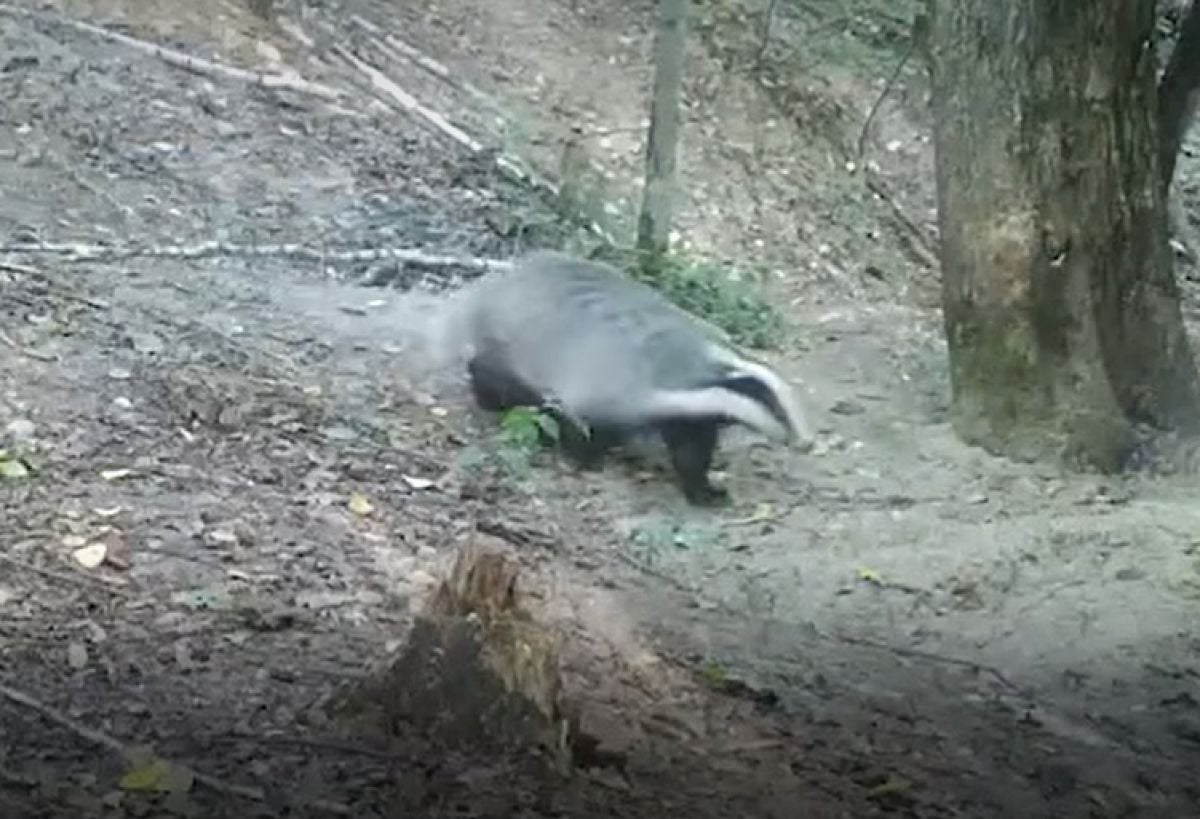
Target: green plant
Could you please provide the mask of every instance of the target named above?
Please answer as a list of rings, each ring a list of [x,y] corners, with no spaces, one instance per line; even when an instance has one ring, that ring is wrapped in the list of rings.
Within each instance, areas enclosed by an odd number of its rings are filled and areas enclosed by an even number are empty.
[[[543,409],[530,407],[514,407],[502,415],[497,436],[499,447],[495,455],[505,469],[518,478],[526,478],[536,455],[545,443],[557,444],[561,436],[561,429],[557,420]]]
[[[785,328],[782,314],[762,297],[751,283],[731,276],[716,265],[702,260],[693,260],[675,252],[651,257],[636,250],[598,243],[586,254],[591,258],[604,261],[620,268],[630,276],[654,287],[677,306],[717,327],[729,335],[734,342],[751,348],[764,349],[778,346],[782,340]]]

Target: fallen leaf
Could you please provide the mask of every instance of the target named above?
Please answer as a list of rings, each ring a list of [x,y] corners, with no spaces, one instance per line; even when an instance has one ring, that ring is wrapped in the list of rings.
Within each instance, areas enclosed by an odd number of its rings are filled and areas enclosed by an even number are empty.
[[[63,536],[62,543],[65,547],[72,549],[77,549],[87,544],[87,538],[78,534],[72,533]]]
[[[911,788],[911,783],[903,778],[890,773],[886,781],[870,789],[868,793],[869,797],[878,797],[891,794],[902,793]]]
[[[125,790],[167,792],[174,793],[185,792],[191,789],[194,778],[190,771],[173,765],[165,760],[156,758],[148,763],[131,769],[121,779],[118,786]]]
[[[178,640],[174,646],[174,656],[176,664],[183,670],[187,670],[194,667],[194,663],[188,646],[186,640]]]
[[[875,570],[867,568],[860,568],[858,571],[858,576],[860,580],[875,584],[882,584],[881,576]]]
[[[374,507],[366,497],[359,493],[354,493],[351,497],[348,504],[349,509],[357,515],[362,516],[368,515],[372,512]]]
[[[100,473],[101,476],[104,480],[111,481],[117,480],[128,476],[132,474],[132,470],[123,468],[121,469],[105,470]]]
[[[427,489],[435,485],[435,481],[430,479],[406,475],[402,475],[402,479],[410,488],[418,490]]]
[[[86,568],[91,569],[95,568],[102,564],[107,554],[107,545],[102,542],[98,542],[76,549],[72,554],[73,558],[81,565]]]
[[[149,764],[129,771],[120,779],[119,786],[125,790],[140,791],[153,791],[162,790],[170,771],[170,764],[163,760],[156,759]]]
[[[67,654],[68,663],[74,670],[80,670],[86,667],[88,662],[88,654],[85,646],[81,643],[76,642],[72,642],[68,645]]]
[[[7,479],[19,479],[27,477],[29,473],[28,468],[20,460],[4,458],[0,458],[0,477]]]

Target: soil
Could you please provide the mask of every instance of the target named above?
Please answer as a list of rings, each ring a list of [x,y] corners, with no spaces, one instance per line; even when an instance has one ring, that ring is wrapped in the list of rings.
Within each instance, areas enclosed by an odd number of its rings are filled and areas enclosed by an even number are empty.
[[[436,6],[365,0],[276,4],[277,17],[254,14],[263,3],[64,0],[0,8],[0,436],[28,473],[0,480],[0,813],[5,816],[327,816],[1193,817],[1200,815],[1200,520],[1195,473],[1108,478],[1004,461],[963,445],[949,428],[946,366],[932,257],[933,173],[920,67],[910,66],[872,121],[863,158],[853,151],[863,119],[902,52],[883,8],[846,17],[831,3],[784,4],[772,56],[788,84],[754,81],[750,29],[705,7],[689,64],[679,236],[694,251],[763,271],[763,289],[790,311],[790,340],[772,361],[800,385],[820,435],[813,454],[776,452],[735,437],[721,459],[736,504],[722,512],[690,509],[652,461],[581,475],[551,460],[516,474],[490,465],[489,424],[422,359],[422,332],[452,281],[445,265],[414,267],[356,251],[383,247],[492,260],[574,237],[546,197],[377,95],[336,49],[391,33],[449,67],[452,83],[400,58],[378,64],[404,90],[487,144],[503,144],[552,176],[568,129],[582,127],[619,227],[638,195],[654,4],[539,0],[442,0]],[[329,723],[320,704],[396,645],[460,542],[478,529],[520,546],[525,583],[567,638],[564,678],[591,730],[621,763],[557,775],[534,752],[470,753],[412,733],[383,745]],[[186,68],[68,23],[77,20],[232,67],[296,75],[341,90],[338,100]],[[144,747],[199,774],[193,782],[150,793],[120,780]],[[1182,190],[1194,191],[1195,160],[1184,157]]]

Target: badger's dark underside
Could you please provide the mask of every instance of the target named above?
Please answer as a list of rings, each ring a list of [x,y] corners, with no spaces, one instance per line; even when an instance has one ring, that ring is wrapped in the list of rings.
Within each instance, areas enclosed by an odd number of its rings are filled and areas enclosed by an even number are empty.
[[[576,418],[555,403],[553,396],[546,396],[512,372],[496,354],[484,350],[468,360],[467,369],[472,392],[476,402],[484,411],[499,412],[521,406],[540,408],[556,419],[560,429],[559,447],[582,469],[595,470],[602,467],[606,453],[650,428],[659,434],[666,446],[682,491],[689,503],[699,506],[709,506],[727,502],[728,491],[711,483],[708,477],[721,430],[732,422],[721,416],[653,419],[635,428],[592,418]]]

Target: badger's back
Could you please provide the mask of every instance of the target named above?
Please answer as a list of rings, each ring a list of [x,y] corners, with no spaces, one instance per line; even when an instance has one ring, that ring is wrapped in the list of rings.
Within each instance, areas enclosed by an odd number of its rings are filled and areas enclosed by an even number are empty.
[[[469,342],[476,349],[486,349],[502,357],[520,378],[587,417],[635,421],[643,411],[641,399],[653,389],[683,389],[720,376],[721,368],[705,351],[709,342],[701,328],[650,287],[630,279],[609,266],[552,252],[538,252],[520,259],[512,269],[485,283],[476,293],[469,317]]]

